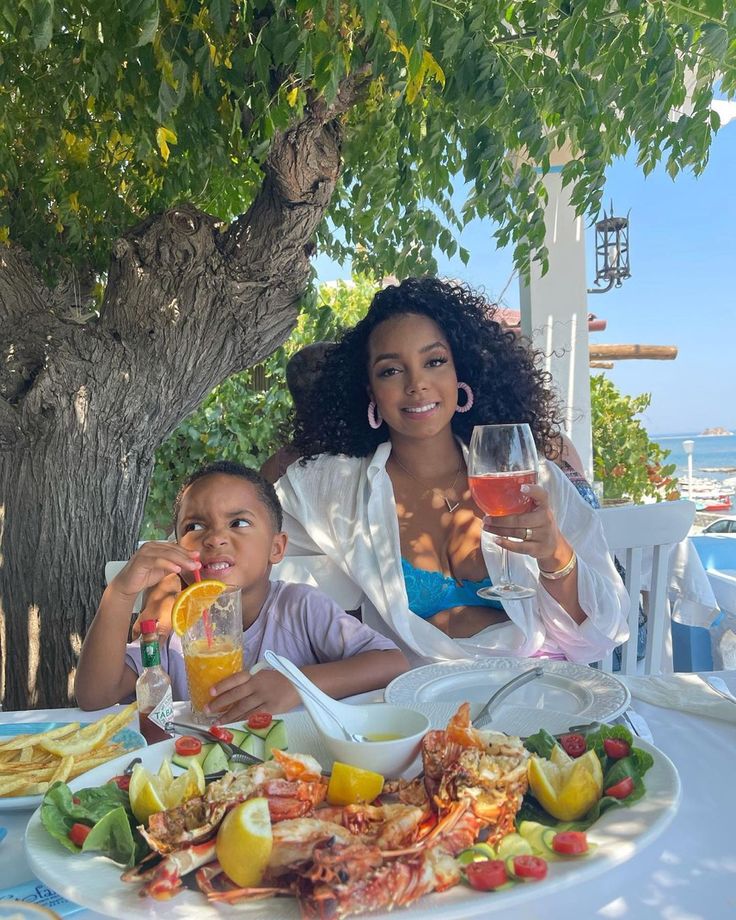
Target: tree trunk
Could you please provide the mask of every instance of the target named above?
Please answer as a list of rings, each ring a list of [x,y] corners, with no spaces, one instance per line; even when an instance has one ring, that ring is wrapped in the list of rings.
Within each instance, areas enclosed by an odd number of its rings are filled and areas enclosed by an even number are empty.
[[[313,235],[328,206],[339,173],[341,133],[337,118],[360,93],[363,75],[350,76],[330,108],[317,99],[301,122],[275,138],[264,171],[264,182],[249,211],[229,227],[185,204],[150,219],[114,244],[105,295],[99,316],[87,317],[68,299],[75,285],[49,290],[22,249],[4,249],[0,255],[0,648],[4,708],[65,706],[72,697],[74,669],[81,643],[99,602],[107,560],[128,558],[137,539],[156,448],[220,381],[266,357],[284,340],[295,322],[298,304],[308,279]]]
[[[74,669],[91,613],[95,610],[104,586],[104,564],[112,558],[127,558],[133,550],[144,507],[145,493],[138,486],[151,475],[153,455],[150,449],[145,457],[128,454],[125,465],[118,462],[121,447],[116,432],[98,432],[96,451],[80,451],[59,432],[60,436],[15,450],[0,467],[0,502],[4,507],[2,586],[2,603],[6,657],[4,680],[4,708],[9,709],[32,707],[50,708],[69,704],[72,698]]]

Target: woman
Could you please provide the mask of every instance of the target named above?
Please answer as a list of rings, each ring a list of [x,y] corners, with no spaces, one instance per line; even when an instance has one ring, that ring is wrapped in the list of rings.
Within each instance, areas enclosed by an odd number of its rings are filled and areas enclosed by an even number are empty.
[[[552,462],[540,462],[539,484],[526,487],[534,503],[533,511],[503,518],[485,518],[473,501],[467,482],[467,447],[474,425],[504,422],[528,422],[541,455],[559,443],[555,404],[531,350],[494,321],[486,303],[466,287],[430,279],[410,279],[377,293],[365,318],[343,336],[324,364],[310,413],[297,418],[294,442],[304,459],[291,465],[276,486],[284,508],[291,557],[279,577],[304,578],[312,574],[329,594],[337,577],[343,605],[363,604],[364,620],[401,643],[408,653],[427,659],[463,658],[473,654],[553,655],[584,663],[599,659],[627,638],[625,591],[609,557],[598,518]],[[499,578],[501,546],[511,551],[511,578],[537,590],[529,600],[484,601],[476,595],[479,587]]]

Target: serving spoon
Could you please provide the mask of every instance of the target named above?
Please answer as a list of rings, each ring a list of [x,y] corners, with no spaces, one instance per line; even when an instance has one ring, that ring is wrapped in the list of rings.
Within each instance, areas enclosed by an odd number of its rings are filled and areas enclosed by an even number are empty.
[[[342,738],[347,741],[362,742],[369,740],[366,736],[349,730],[345,725],[345,721],[349,722],[354,715],[354,707],[336,701],[327,695],[308,678],[288,659],[267,649],[264,653],[264,658],[269,665],[289,680],[296,688],[305,707],[314,721],[318,723],[329,735],[334,735],[334,726],[338,729]],[[325,727],[325,715],[333,727],[332,732]]]

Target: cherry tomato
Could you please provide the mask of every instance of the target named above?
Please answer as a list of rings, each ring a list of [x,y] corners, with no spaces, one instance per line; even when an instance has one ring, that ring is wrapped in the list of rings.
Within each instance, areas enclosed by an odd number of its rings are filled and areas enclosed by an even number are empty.
[[[81,847],[91,831],[90,827],[81,823],[74,823],[71,827],[67,835],[74,844]]]
[[[175,744],[175,750],[178,755],[183,756],[194,756],[200,753],[202,748],[202,743],[198,739],[191,736],[181,736],[176,739]]]
[[[619,799],[625,799],[634,791],[634,781],[631,776],[627,776],[616,784],[604,790],[604,794]]]
[[[131,777],[128,775],[120,775],[113,777],[109,782],[114,783],[123,791],[128,791]]]
[[[583,734],[573,733],[561,736],[559,742],[562,747],[570,757],[575,758],[582,756],[586,752],[587,746]]]
[[[628,756],[630,753],[630,746],[625,740],[616,738],[606,738],[603,743],[606,755],[613,759],[621,759]]]
[[[564,831],[558,833],[553,837],[552,846],[555,852],[565,855],[579,855],[587,852],[588,848],[587,836],[585,832],[579,831]]]
[[[468,864],[465,868],[466,877],[470,885],[475,889],[481,891],[489,891],[500,887],[508,881],[508,876],[504,860],[483,860]]]
[[[210,727],[209,734],[221,741],[232,743],[234,736],[232,732],[226,728],[216,725]]]
[[[547,862],[541,857],[530,855],[520,855],[513,858],[513,863],[514,873],[518,878],[540,880],[545,878],[547,873]]]
[[[81,799],[78,798],[80,797],[73,796],[72,799],[72,801],[74,805],[78,805],[81,804]]]
[[[247,722],[248,729],[263,729],[269,726],[272,721],[272,714],[265,712],[257,712],[248,717]]]

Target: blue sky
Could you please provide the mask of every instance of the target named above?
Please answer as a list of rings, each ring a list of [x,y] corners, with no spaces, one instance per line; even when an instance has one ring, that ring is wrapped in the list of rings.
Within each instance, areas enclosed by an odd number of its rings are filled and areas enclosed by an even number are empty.
[[[662,168],[644,178],[632,155],[609,168],[605,197],[606,206],[612,197],[617,214],[630,212],[630,253],[632,276],[621,288],[589,297],[588,309],[607,321],[607,331],[591,335],[595,343],[676,345],[680,351],[675,361],[620,361],[607,374],[624,393],[652,393],[652,403],[643,420],[650,434],[696,432],[719,424],[736,431],[736,232],[736,121],[721,129],[712,142],[710,161],[701,178],[685,172],[672,181]],[[440,274],[460,278],[498,298],[513,271],[510,252],[496,250],[492,224],[476,222],[466,228],[460,241],[472,254],[467,268],[458,260],[439,259]],[[315,263],[320,281],[349,276],[349,272],[323,258]],[[508,307],[519,308],[518,283],[515,278],[506,290],[502,300]],[[589,228],[586,241],[591,285],[594,277],[593,232]]]

